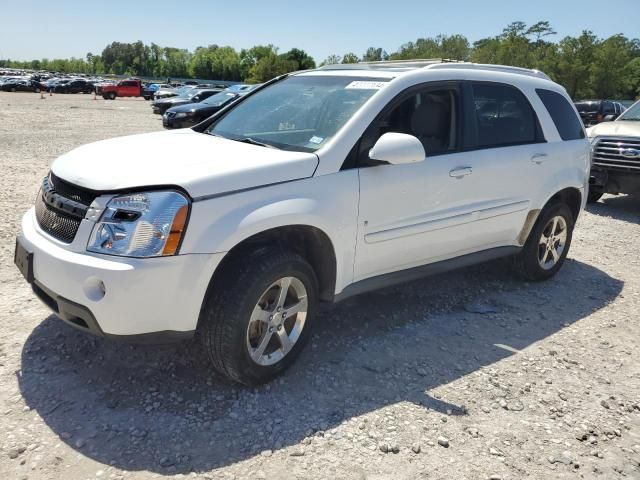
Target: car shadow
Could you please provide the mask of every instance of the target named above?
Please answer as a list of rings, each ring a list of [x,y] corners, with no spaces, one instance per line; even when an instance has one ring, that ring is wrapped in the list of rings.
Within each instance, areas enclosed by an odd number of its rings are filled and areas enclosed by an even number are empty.
[[[640,195],[621,195],[617,196],[609,195],[605,195],[599,202],[588,204],[586,210],[591,213],[600,216],[607,217],[634,223],[640,223]]]
[[[292,445],[389,404],[408,402],[447,415],[464,415],[478,405],[461,405],[430,391],[511,355],[582,319],[611,302],[620,292],[624,283],[589,265],[569,259],[560,273],[550,282],[526,284],[511,274],[506,261],[497,261],[358,296],[323,308],[310,343],[294,366],[280,379],[254,390],[232,384],[214,374],[196,340],[170,346],[131,346],[84,335],[51,316],[35,328],[23,347],[19,386],[28,406],[70,447],[92,459],[128,471],[147,470],[163,474],[206,471]]]

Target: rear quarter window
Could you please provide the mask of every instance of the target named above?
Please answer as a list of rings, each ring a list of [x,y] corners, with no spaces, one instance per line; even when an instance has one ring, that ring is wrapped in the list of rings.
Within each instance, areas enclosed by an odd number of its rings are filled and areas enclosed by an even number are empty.
[[[585,138],[585,133],[581,122],[571,105],[564,96],[554,91],[543,89],[536,89],[537,93],[551,117],[562,140],[565,141]]]

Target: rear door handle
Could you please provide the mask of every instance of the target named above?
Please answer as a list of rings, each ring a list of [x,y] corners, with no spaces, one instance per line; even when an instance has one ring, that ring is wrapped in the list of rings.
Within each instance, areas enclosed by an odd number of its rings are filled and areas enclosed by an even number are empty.
[[[545,153],[536,153],[531,157],[531,161],[534,163],[539,165],[543,163],[547,159],[548,155]]]
[[[449,176],[453,178],[461,178],[465,176],[472,175],[473,171],[471,167],[461,167],[463,168],[458,168],[454,169],[449,172]]]

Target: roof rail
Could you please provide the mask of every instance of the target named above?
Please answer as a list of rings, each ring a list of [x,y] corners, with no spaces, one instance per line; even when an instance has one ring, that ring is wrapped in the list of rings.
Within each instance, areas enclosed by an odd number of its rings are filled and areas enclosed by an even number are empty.
[[[350,70],[355,69],[359,70],[392,69],[412,69],[423,68],[432,65],[447,63],[453,63],[459,61],[448,59],[437,58],[435,59],[422,59],[400,60],[376,61],[352,63],[353,64],[332,64],[319,67],[320,70]]]
[[[428,65],[424,68],[454,68],[475,69],[480,70],[501,71],[507,73],[511,73],[546,79],[551,81],[550,77],[540,70],[532,69],[528,69],[520,67],[509,66],[490,64],[480,64],[464,62],[459,62],[461,63],[439,64]]]

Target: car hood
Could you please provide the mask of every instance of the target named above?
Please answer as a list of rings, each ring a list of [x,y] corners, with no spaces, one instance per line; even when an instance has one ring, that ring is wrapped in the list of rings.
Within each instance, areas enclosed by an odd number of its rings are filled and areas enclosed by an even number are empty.
[[[158,104],[170,104],[184,102],[189,102],[191,101],[187,98],[178,96],[172,96],[174,97],[165,98],[161,100],[156,101],[155,103]]]
[[[184,188],[193,198],[231,192],[276,183],[311,177],[318,164],[318,157],[311,153],[283,151],[239,142],[196,132],[190,129],[181,129],[173,131],[142,134],[100,141],[82,146],[58,158],[52,165],[52,171],[56,176],[76,185],[97,191],[108,191],[158,186],[178,186]]]
[[[640,121],[630,121],[618,120],[620,121],[604,122],[587,129],[587,133],[589,137],[604,136],[626,136],[640,137]]]

